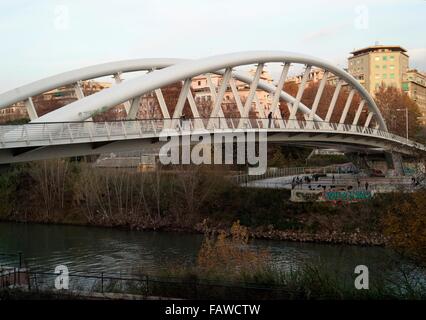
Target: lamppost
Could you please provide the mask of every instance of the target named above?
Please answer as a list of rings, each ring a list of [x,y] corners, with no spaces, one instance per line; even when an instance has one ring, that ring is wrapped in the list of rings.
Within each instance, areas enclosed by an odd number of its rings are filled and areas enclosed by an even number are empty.
[[[407,107],[404,109],[396,109],[396,111],[405,111],[406,125],[406,138],[408,142],[409,139],[409,130],[408,115],[408,109]]]

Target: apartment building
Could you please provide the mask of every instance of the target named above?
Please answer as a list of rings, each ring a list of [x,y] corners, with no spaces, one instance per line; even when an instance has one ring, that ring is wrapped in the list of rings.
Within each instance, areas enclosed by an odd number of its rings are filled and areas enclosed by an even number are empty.
[[[351,51],[352,56],[348,58],[348,72],[352,75],[364,86],[372,96],[375,92],[382,84],[386,86],[393,86],[402,90],[402,85],[404,74],[409,70],[409,57],[406,50],[400,46],[394,46],[377,45]]]
[[[424,125],[426,125],[426,74],[422,73],[415,69],[410,69],[404,74],[403,79],[402,86],[402,90],[407,93],[410,98],[418,104],[421,114],[420,122]]]

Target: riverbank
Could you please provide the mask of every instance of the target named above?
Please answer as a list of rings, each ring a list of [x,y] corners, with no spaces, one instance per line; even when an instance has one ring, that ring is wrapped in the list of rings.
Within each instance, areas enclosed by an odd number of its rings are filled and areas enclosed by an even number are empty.
[[[31,273],[33,296],[29,295],[28,299],[37,299],[40,291],[53,289],[57,275],[54,269],[59,265],[66,265],[70,273],[70,290],[88,290],[95,293],[120,292],[127,294],[142,292],[147,296],[156,296],[186,299],[213,299],[236,298],[237,291],[244,300],[249,296],[259,299],[333,299],[408,298],[413,292],[424,293],[417,280],[425,274],[393,251],[382,247],[314,244],[279,241],[249,240],[247,228],[238,224],[233,225],[230,236],[224,237],[223,232],[215,236],[170,232],[128,231],[111,228],[81,227],[65,225],[0,223],[0,252],[22,252],[24,264]],[[369,267],[371,290],[362,295],[354,287],[354,268],[361,264]],[[2,257],[0,263],[11,265],[19,263],[14,258]]]
[[[201,243],[201,237],[193,236],[186,239],[181,233],[170,239],[163,233],[109,231],[99,228],[47,226],[30,227],[14,224],[3,226],[1,230],[4,235],[0,247],[7,244],[8,238],[20,242],[14,236],[19,230],[22,237],[29,237],[37,244],[31,245],[36,251],[27,250],[31,267],[28,272],[28,285],[0,289],[0,300],[18,300],[22,299],[41,300],[59,300],[150,299],[235,299],[277,300],[346,299],[425,299],[424,274],[420,269],[415,269],[397,256],[388,255],[385,249],[344,246],[302,245],[296,247],[290,243],[280,244],[281,251],[277,252],[273,244],[279,242],[258,241],[254,244],[247,238],[247,229],[239,224],[233,224],[230,237],[224,237],[222,233],[216,237],[206,236]],[[360,262],[368,265],[371,280],[369,290],[357,290],[354,286],[354,269]],[[53,288],[58,274],[53,272],[56,265],[65,263],[70,271],[69,290],[58,291]],[[188,242],[192,245],[192,254],[195,259],[175,260],[178,256],[183,258],[182,252],[175,252],[175,258],[170,254],[175,250],[188,250]],[[145,268],[137,268],[147,262],[137,253],[148,250],[145,256],[154,262],[149,271]],[[134,265],[134,270],[120,269],[125,265]],[[310,251],[314,255],[309,258],[305,255]],[[125,245],[121,250],[119,241]],[[165,254],[166,262],[160,259]],[[194,241],[202,245],[194,246]],[[86,251],[89,246],[92,252]]]
[[[289,190],[242,188],[225,178],[226,172],[208,171],[201,167],[182,168],[178,174],[174,171],[160,170],[149,173],[138,173],[130,170],[106,169],[95,169],[87,163],[79,163],[62,160],[54,160],[27,164],[13,167],[7,173],[0,175],[0,220],[31,223],[57,224],[122,228],[130,230],[148,230],[199,233],[228,231],[233,222],[238,221],[248,228],[252,238],[322,243],[369,245],[385,246],[388,242],[384,232],[384,220],[389,210],[398,207],[412,195],[402,194],[392,194],[380,195],[369,201],[348,204],[312,203],[294,203],[289,201],[290,195]]]
[[[249,233],[251,239],[266,240],[272,240],[298,242],[325,244],[340,244],[351,245],[374,246],[386,246],[389,240],[382,234],[376,232],[367,234],[359,232],[352,232],[322,231],[313,233],[297,230],[276,230],[272,224],[268,226],[262,226],[254,228],[248,227]],[[204,234],[209,233],[216,234],[224,230],[229,235],[230,226],[223,223],[212,224],[207,222],[207,219],[192,226],[170,225],[139,225],[139,226],[92,224],[81,222],[62,222],[58,221],[52,222],[48,222],[41,220],[10,220],[0,219],[0,222],[14,222],[27,224],[30,223],[52,225],[59,225],[80,226],[98,228],[113,228],[122,230],[139,231],[150,231],[173,232],[191,234]]]

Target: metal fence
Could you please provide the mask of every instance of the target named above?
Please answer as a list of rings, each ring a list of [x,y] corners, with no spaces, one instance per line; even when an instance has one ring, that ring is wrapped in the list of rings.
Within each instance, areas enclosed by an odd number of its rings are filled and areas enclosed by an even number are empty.
[[[83,142],[105,140],[142,138],[150,135],[157,136],[164,130],[176,130],[180,133],[185,132],[191,133],[202,130],[221,130],[233,132],[238,131],[243,132],[252,129],[267,129],[272,131],[297,132],[321,132],[362,135],[366,135],[376,138],[378,137],[426,152],[426,147],[421,144],[382,130],[347,124],[340,124],[325,122],[292,120],[278,121],[274,120],[270,127],[267,119],[255,118],[195,118],[185,120],[179,119],[159,119],[125,120],[102,122],[92,122],[88,121],[76,122],[40,123],[31,123],[23,125],[0,125],[0,144],[2,148],[25,146],[32,146]]]
[[[64,295],[69,295],[73,298],[107,299],[114,298],[120,299],[124,295],[131,295],[141,299],[147,298],[162,299],[222,299],[226,298],[241,299],[283,299],[294,298],[298,294],[281,285],[271,284],[262,285],[257,283],[223,281],[219,283],[215,280],[203,279],[194,276],[176,277],[162,277],[139,273],[130,274],[107,272],[94,272],[78,270],[66,274],[40,270],[30,270],[25,262],[22,253],[0,253],[0,260],[1,264],[0,271],[0,288],[20,288],[35,295],[56,295],[60,293],[59,299]],[[68,276],[68,290],[57,290],[58,277]]]
[[[325,174],[338,173],[350,173],[349,171],[345,171],[337,165],[336,166],[332,166],[320,167],[298,167],[276,168],[269,168],[265,173],[261,175],[257,175],[241,174],[230,177],[232,181],[238,184],[246,184],[253,181],[268,179],[283,177],[287,177],[303,175]],[[276,183],[270,182],[274,185]],[[276,184],[282,184],[281,182]]]
[[[283,189],[312,190],[332,190],[336,191],[341,190],[349,190],[358,191],[367,189],[378,193],[397,192],[411,192],[425,187],[425,183],[419,183],[417,186],[412,183],[410,178],[392,177],[387,177],[385,182],[375,181],[369,178],[363,177],[338,177],[334,178],[329,176],[320,178],[319,180],[312,179],[312,174],[306,172],[312,172],[311,169],[316,172],[316,168],[286,168],[287,170],[282,170],[258,177],[257,176],[241,175],[232,177],[235,182],[243,186],[257,188]],[[263,179],[298,176],[310,176],[310,182],[307,182],[301,178],[299,183],[293,183],[291,179],[280,181],[263,181]],[[333,173],[331,167],[323,172]]]
[[[228,298],[237,299],[262,299],[266,300],[295,298],[297,293],[290,290],[284,286],[274,285],[262,285],[249,283],[233,282],[224,282],[218,283],[217,281],[201,279],[162,277],[157,277],[146,275],[129,275],[105,273],[75,272],[68,274],[69,286],[68,290],[62,290],[61,293],[74,295],[76,298],[81,297],[104,298],[120,298],[122,294],[129,295],[133,295],[143,299],[147,297],[161,299],[224,299]],[[48,272],[32,272],[28,272],[29,280],[29,290],[33,292],[58,292],[55,288],[55,280],[60,274]]]
[[[0,253],[0,289],[12,286],[14,287],[28,284],[28,280],[27,276],[23,267],[23,258],[22,253]]]
[[[23,254],[20,252],[16,253],[0,253],[0,270],[4,268],[22,268],[23,266]]]

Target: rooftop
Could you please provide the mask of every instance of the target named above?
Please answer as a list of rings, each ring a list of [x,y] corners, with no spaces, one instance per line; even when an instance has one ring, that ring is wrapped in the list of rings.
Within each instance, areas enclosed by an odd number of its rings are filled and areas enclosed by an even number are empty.
[[[372,52],[380,50],[386,50],[403,52],[403,53],[407,52],[407,50],[400,46],[394,45],[396,46],[388,45],[373,45],[375,46],[371,46],[360,49],[355,50],[350,53],[354,55],[354,56],[370,52]]]

